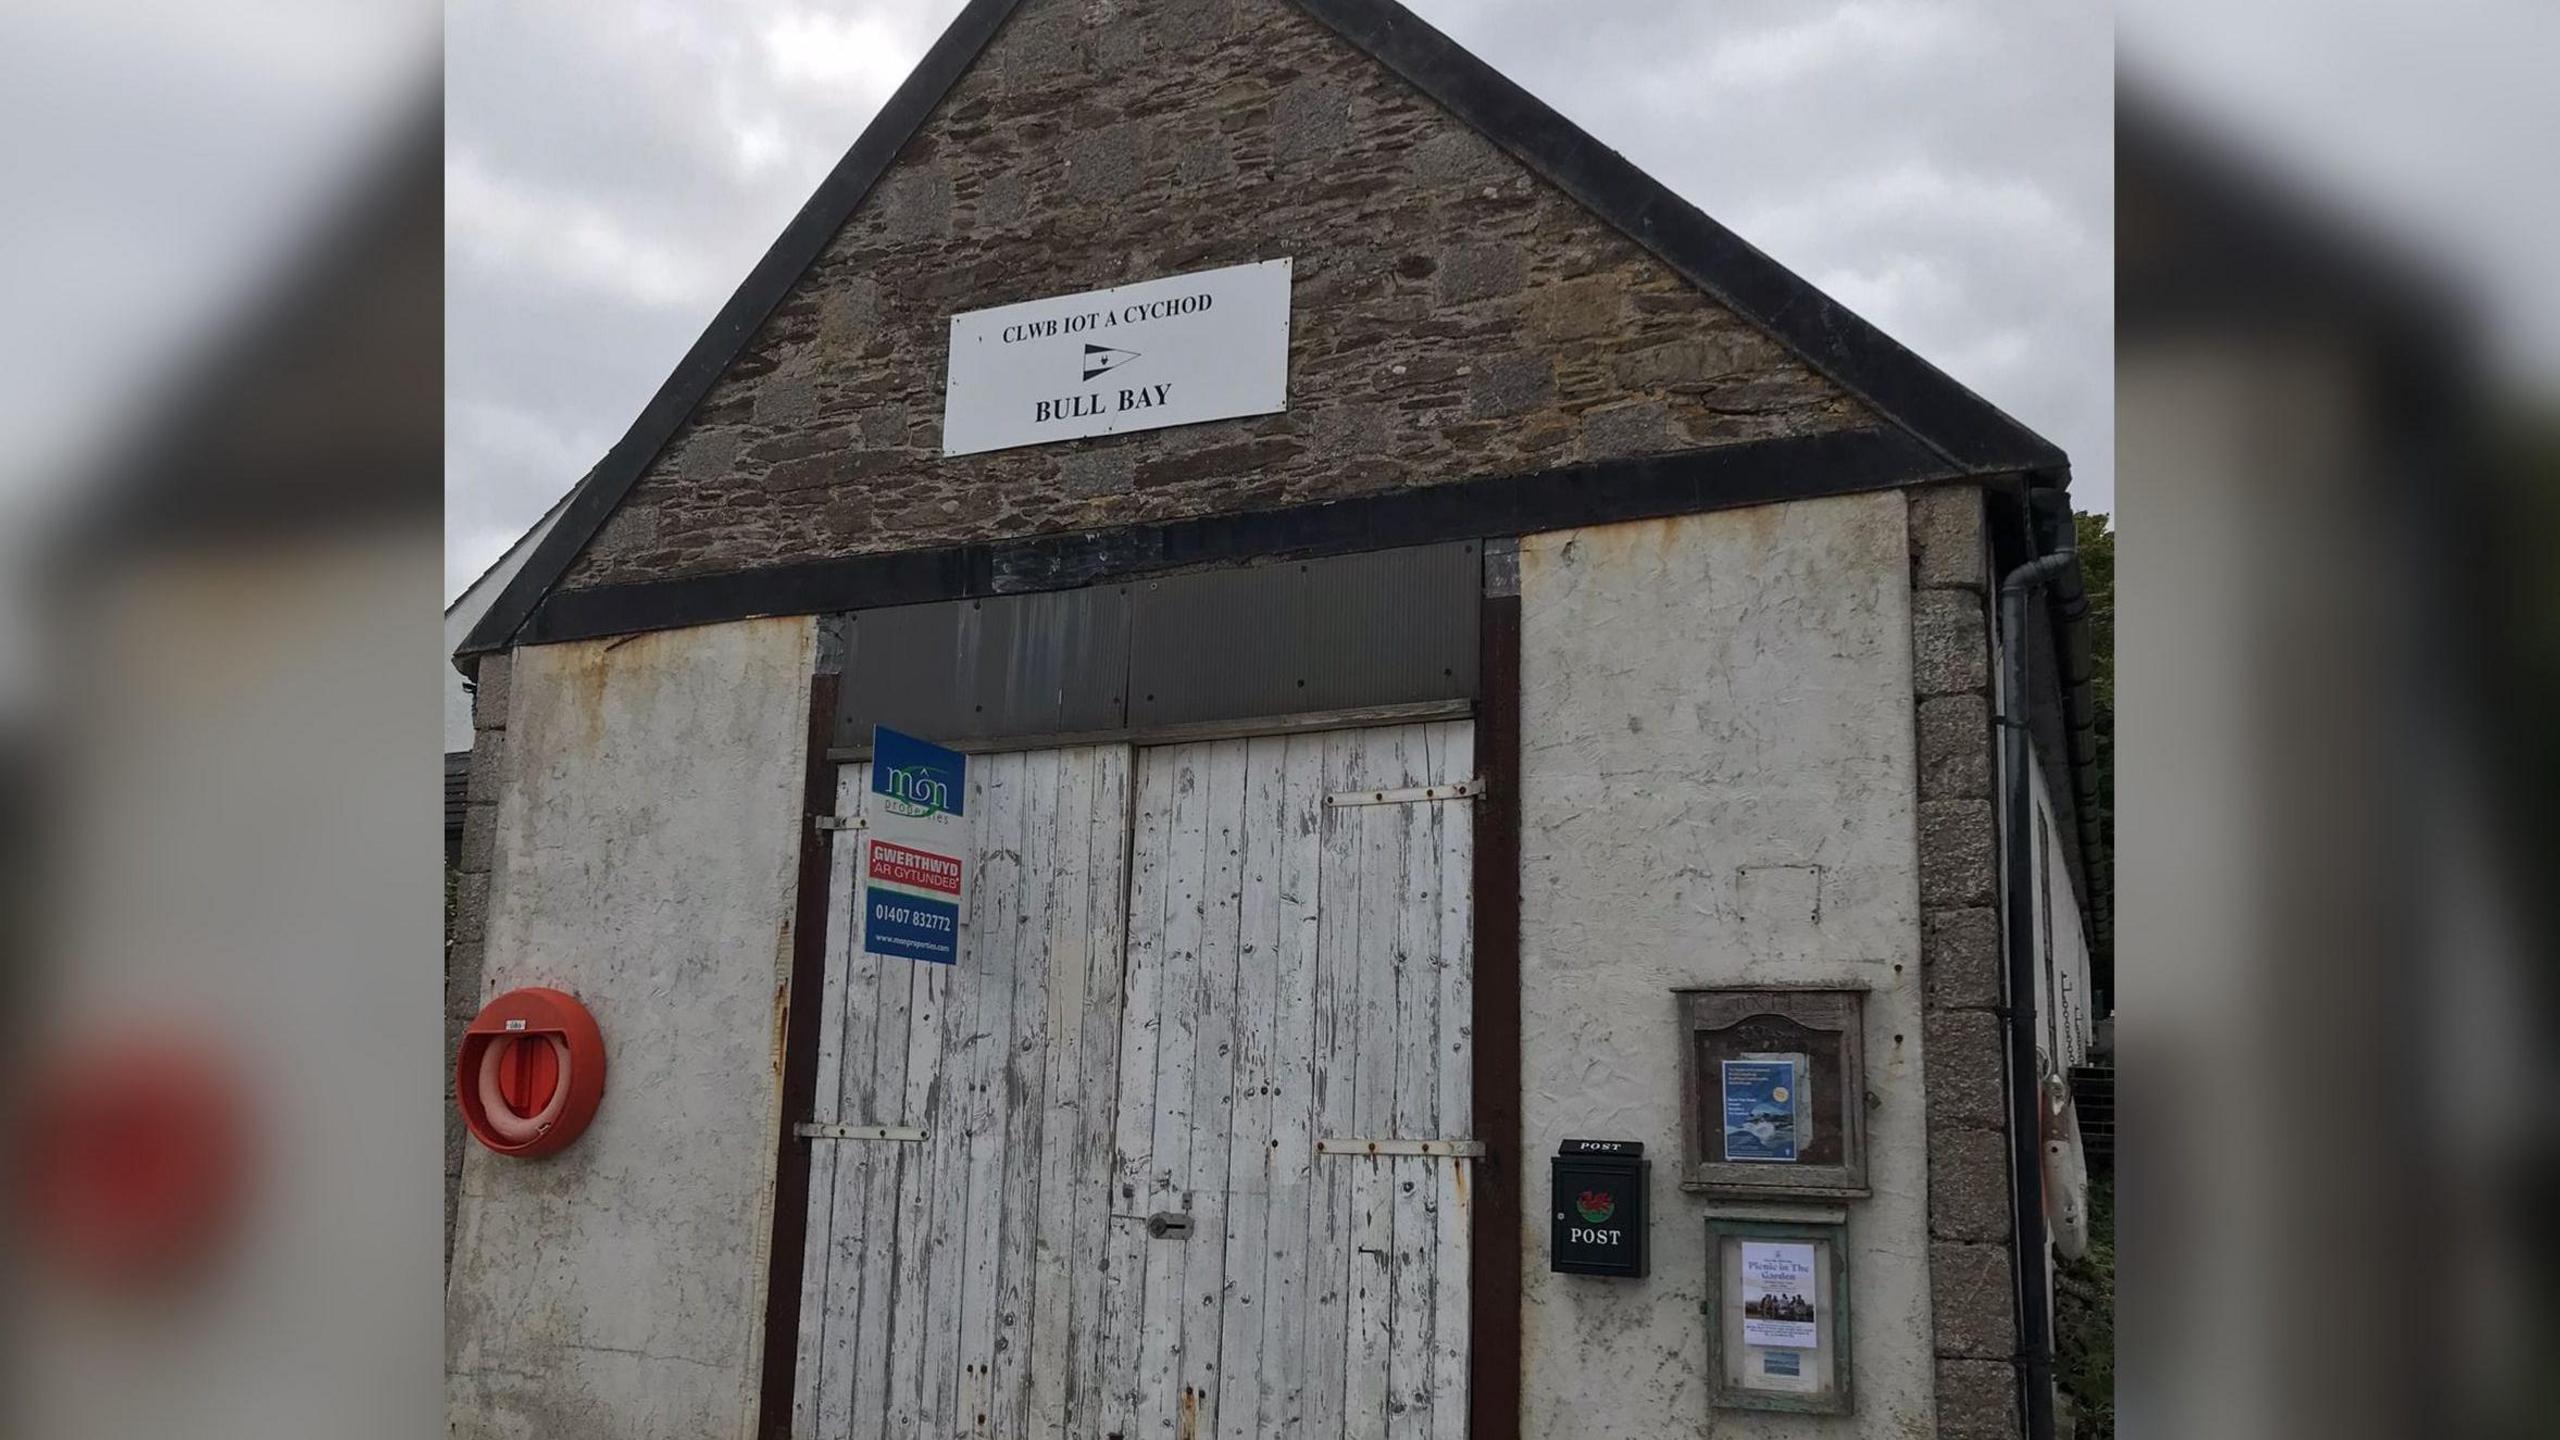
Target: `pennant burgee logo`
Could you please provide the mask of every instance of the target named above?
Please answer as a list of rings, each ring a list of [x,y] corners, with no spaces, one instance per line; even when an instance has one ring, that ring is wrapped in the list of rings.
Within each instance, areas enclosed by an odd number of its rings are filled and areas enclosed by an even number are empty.
[[[1141,357],[1141,352],[1098,345],[1088,342],[1083,347],[1084,354],[1082,380],[1088,381]]]

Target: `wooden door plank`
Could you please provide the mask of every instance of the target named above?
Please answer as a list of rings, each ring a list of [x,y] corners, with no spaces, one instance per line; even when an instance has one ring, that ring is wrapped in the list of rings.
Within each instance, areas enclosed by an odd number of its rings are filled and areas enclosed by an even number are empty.
[[[1083,1032],[1081,1021],[1090,976],[1085,949],[1088,934],[1094,750],[1082,749],[1064,753],[1056,782],[1054,846],[1047,903],[1042,1021],[1046,1042],[1040,1055],[1037,1101],[1024,1107],[1035,1119],[1037,1174],[1028,1183],[1026,1227],[1033,1238],[1026,1270],[1005,1280],[1004,1312],[1023,1318],[1022,1331],[999,1358],[995,1434],[1049,1435],[1063,1433],[1068,1371],[1074,1174]],[[1008,1397],[1017,1386],[1023,1392],[1018,1402]]]
[[[1473,802],[1433,805],[1439,853],[1436,893],[1440,904],[1438,977],[1441,1026],[1437,1108],[1442,1133],[1454,1137],[1473,1137],[1473,937],[1472,932],[1473,834],[1477,805]],[[1435,762],[1443,774],[1474,774],[1473,724],[1466,721],[1433,726]]]
[[[1099,1433],[1135,1435],[1149,1243],[1142,1221],[1154,1193],[1155,1097],[1163,1037],[1166,976],[1165,945],[1176,763],[1172,751],[1148,751],[1135,758],[1136,790],[1118,1096],[1114,1109],[1113,1181],[1108,1199],[1110,1248],[1101,1291]]]
[[[1213,1408],[1203,1414],[1203,1436],[1251,1440],[1260,1421],[1262,1389],[1269,1379],[1262,1351],[1263,1332],[1272,1321],[1267,1248],[1277,1069],[1282,857],[1292,825],[1286,808],[1287,738],[1264,736],[1245,745],[1246,792],[1239,830],[1242,895],[1238,918],[1233,1127],[1226,1173],[1227,1213],[1222,1264],[1225,1277]]]
[[[960,1321],[965,1282],[970,1123],[973,1118],[975,1045],[990,934],[985,911],[1002,886],[988,883],[984,828],[999,789],[997,766],[969,766],[967,810],[975,815],[981,866],[963,916],[957,964],[938,967],[947,975],[938,1018],[941,1038],[925,1146],[928,1170],[919,1218],[924,1244],[924,1283],[916,1293],[917,1306],[905,1319],[923,1335],[913,1423],[898,1429],[900,1434],[957,1433]]]
[[[910,988],[909,1037],[903,1106],[906,1122],[927,1128],[927,1140],[920,1145],[901,1147],[893,1245],[896,1260],[890,1288],[889,1360],[883,1394],[882,1434],[899,1437],[917,1435],[926,1423],[931,1385],[926,1375],[935,1219],[946,1210],[938,1174],[954,1147],[947,1126],[944,1060],[954,1011],[965,1009],[966,993],[956,982],[959,967],[907,961]]]
[[[1210,827],[1209,744],[1179,747],[1175,752],[1173,843],[1169,853],[1166,917],[1164,994],[1155,1099],[1154,1156],[1144,1213],[1186,1212],[1189,1208],[1191,1117],[1194,1101],[1194,1073],[1199,1057],[1201,958]],[[1139,1424],[1143,1433],[1156,1433],[1180,1422],[1180,1353],[1183,1339],[1181,1305],[1186,1289],[1187,1243],[1161,1238],[1149,1243],[1140,1360]]]
[[[896,1162],[881,1146],[836,1144],[819,1147],[833,1151],[837,1202],[831,1229],[831,1290],[824,1350],[821,1413],[834,1428],[823,1433],[845,1434],[842,1418],[852,1405],[861,1365],[859,1333],[875,1191],[873,1175]],[[862,952],[858,896],[863,847],[858,839],[843,847],[850,859],[837,878],[850,912],[844,930],[830,933],[841,941],[849,980],[836,1119],[851,1124],[898,1124],[901,1117],[884,1111],[878,1095],[880,1050],[887,1044],[904,1052],[904,1033],[883,1034],[883,961]],[[846,790],[840,793],[837,814],[858,813],[867,784],[868,765],[849,767]]]
[[[1316,1069],[1315,998],[1319,977],[1317,897],[1323,840],[1324,742],[1301,734],[1287,739],[1279,873],[1280,939],[1274,1045],[1276,1060],[1272,1117],[1270,1225],[1263,1354],[1266,1374],[1256,1419],[1258,1432],[1267,1437],[1298,1432],[1306,1409],[1309,1202],[1313,1186]]]
[[[826,1331],[838,1308],[830,1287],[831,1241],[836,1209],[836,1158],[829,1147],[812,1147],[801,1297],[799,1348],[794,1373],[793,1434],[813,1435],[822,1429],[820,1400]],[[833,1121],[840,1118],[849,991],[854,983],[848,958],[859,947],[845,943],[854,913],[851,883],[861,846],[859,831],[835,832],[831,843],[827,930],[829,945],[819,1024],[812,1120]],[[867,765],[838,766],[835,815],[856,814]]]
[[[1055,965],[1070,964],[1081,974],[1081,954],[1061,955],[1058,935],[1069,877],[1065,777],[1070,766],[1068,753],[1051,749],[1024,755],[1020,911],[1016,920],[1015,964],[1009,1028],[997,1086],[1000,1123],[998,1222],[992,1235],[997,1246],[987,1331],[985,1423],[971,1434],[1020,1438],[1026,1416],[1035,1265],[1050,1053],[1054,1043],[1049,994]],[[1081,867],[1081,828],[1074,847]]]
[[[1437,847],[1439,1053],[1436,1107],[1441,1134],[1462,1138],[1473,1137],[1473,983],[1472,916],[1474,803],[1433,805]],[[1464,1440],[1467,1430],[1471,1255],[1468,1186],[1478,1173],[1466,1160],[1440,1160],[1431,1162],[1435,1192],[1432,1273],[1433,1344],[1430,1377],[1431,1440]],[[1442,777],[1474,774],[1473,725],[1468,721],[1432,726],[1434,761]]]
[[[1438,1122],[1439,1039],[1439,931],[1437,813],[1453,802],[1437,801],[1390,806],[1402,870],[1395,878],[1397,899],[1393,944],[1394,979],[1395,1135],[1408,1138],[1450,1135]],[[1393,1238],[1387,1424],[1389,1440],[1428,1440],[1433,1345],[1432,1266],[1436,1248],[1432,1214],[1438,1200],[1427,1157],[1401,1157],[1390,1162]],[[1410,783],[1428,787],[1439,783],[1430,726],[1401,726],[1394,740]]]
[[[1392,1330],[1393,1240],[1392,1157],[1348,1156],[1327,1161],[1340,1166],[1350,1177],[1347,1247],[1350,1251],[1349,1338],[1346,1354],[1344,1436],[1351,1440],[1382,1440],[1387,1431]]]
[[[1361,890],[1360,809],[1321,809],[1317,884],[1317,981],[1312,995],[1314,1132],[1352,1134],[1359,1035],[1357,968]],[[1353,1249],[1349,1224],[1352,1176],[1349,1166],[1326,1163],[1313,1167],[1309,1187],[1304,1378],[1306,1435],[1330,1440],[1343,1435],[1346,1422]],[[1358,732],[1325,734],[1322,791],[1356,789],[1367,781],[1366,749]]]
[[[1430,1440],[1464,1440],[1468,1432],[1470,1253],[1472,1217],[1468,1200],[1475,1173],[1472,1160],[1437,1158],[1413,1162],[1430,1167],[1435,1199],[1432,1209],[1433,1341],[1429,1379]]]
[[[1435,1270],[1438,1248],[1436,1217],[1440,1199],[1433,1170],[1442,1161],[1432,1156],[1394,1156],[1382,1160],[1390,1177],[1393,1213],[1392,1296],[1387,1431],[1392,1440],[1428,1440],[1432,1430],[1433,1377],[1436,1347]]]
[[[813,1296],[819,1313],[813,1345],[804,1349],[797,1381],[810,1402],[809,1426],[819,1434],[843,1422],[853,1377],[849,1361],[858,1324],[861,1234],[865,1225],[870,1157],[835,1145],[811,1146],[812,1216],[806,1245],[817,1272],[803,1282],[804,1327]],[[858,880],[863,851],[861,831],[836,832],[830,869],[828,975],[812,1120],[846,1123],[866,1122],[858,1107],[873,1078],[869,1067],[877,1037],[877,967],[860,954]],[[839,766],[834,814],[858,815],[867,781],[868,764]]]
[[[978,1434],[990,1405],[998,1269],[1006,1238],[1001,1231],[1005,1136],[1009,1109],[1005,1080],[1014,1040],[1013,1009],[1016,976],[1024,960],[1023,929],[1027,838],[1033,821],[1031,754],[1013,753],[971,762],[972,772],[983,764],[989,772],[988,809],[977,821],[978,873],[971,899],[977,915],[974,964],[977,998],[974,1021],[967,1035],[966,1157],[959,1195],[963,1219],[957,1241],[956,1363],[949,1420],[955,1434]]]
[[[870,1147],[864,1204],[865,1222],[856,1261],[860,1293],[849,1362],[836,1365],[850,1375],[844,1390],[851,1408],[847,1424],[824,1430],[824,1439],[882,1440],[886,1429],[890,1355],[906,1316],[896,1301],[902,1235],[916,1202],[909,1180],[922,1158],[920,1145],[898,1144]],[[924,1110],[907,1083],[917,1038],[909,1021],[919,984],[916,972],[945,969],[908,960],[871,958],[867,962],[873,970],[878,998],[872,1079],[864,1100],[868,1111],[853,1117],[871,1124],[920,1125]]]
[[[1094,1427],[1102,1406],[1105,1342],[1109,1333],[1103,1306],[1104,1267],[1114,1258],[1115,1142],[1120,1090],[1120,1045],[1125,1000],[1124,967],[1132,896],[1134,752],[1123,746],[1093,751],[1092,781],[1094,821],[1089,830],[1085,1002],[1079,1015],[1084,1038],[1079,1058],[1072,1224],[1071,1362],[1060,1429],[1066,1437],[1106,1433]]]
[[[1187,1173],[1181,1186],[1192,1221],[1191,1238],[1183,1242],[1184,1281],[1179,1308],[1177,1427],[1185,1414],[1194,1436],[1215,1436],[1216,1406],[1224,1388],[1220,1369],[1224,1311],[1228,1302],[1225,1261],[1231,1226],[1229,1180],[1237,1119],[1240,1031],[1242,859],[1250,741],[1228,739],[1207,746],[1207,795],[1196,1011],[1197,1023]]]
[[[1371,806],[1349,809],[1361,834],[1355,862],[1360,866],[1356,970],[1357,1036],[1351,1133],[1366,1136],[1395,1136],[1398,1095],[1395,1016],[1397,924],[1405,905],[1404,883],[1411,806]],[[1347,1355],[1345,1434],[1351,1440],[1385,1440],[1390,1399],[1393,1322],[1394,1189],[1387,1161],[1356,1157],[1349,1160],[1352,1175],[1350,1333]],[[1404,753],[1402,728],[1361,732],[1369,789],[1413,784]]]

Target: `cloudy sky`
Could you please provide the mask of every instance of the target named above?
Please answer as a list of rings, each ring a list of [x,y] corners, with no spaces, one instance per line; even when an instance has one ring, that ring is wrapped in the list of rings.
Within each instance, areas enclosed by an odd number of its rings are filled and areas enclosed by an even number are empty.
[[[2080,505],[2112,509],[2111,40],[2107,6],[2043,0],[1410,0],[1414,9],[1671,187],[2071,453]],[[616,440],[727,296],[962,3],[955,0],[455,0],[447,7],[447,599],[461,590]]]

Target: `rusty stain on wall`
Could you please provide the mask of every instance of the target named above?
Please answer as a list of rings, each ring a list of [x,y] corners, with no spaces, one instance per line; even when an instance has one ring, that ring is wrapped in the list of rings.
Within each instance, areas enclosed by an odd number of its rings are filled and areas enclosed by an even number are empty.
[[[571,1151],[530,1166],[479,1152],[466,1157],[447,1295],[448,1429],[455,1440],[492,1440],[537,1432],[692,1438],[743,1434],[754,1408],[779,1091],[777,1062],[787,997],[777,989],[775,945],[787,953],[798,872],[814,625],[805,619],[768,619],[513,652],[510,706],[485,942],[488,985],[556,984],[588,1003],[611,1045],[611,1077],[594,1125]]]
[[[1641,1139],[1657,1162],[1652,1277],[1641,1285],[1546,1272],[1545,1166],[1504,1181],[1525,1186],[1523,1247],[1535,1258],[1524,1278],[1523,1433],[1531,1435],[1708,1435],[1720,1440],[1900,1436],[1908,1415],[1933,1416],[1936,1378],[1929,1315],[1926,1130],[1917,1044],[1892,1045],[1896,1033],[1919,1039],[1916,777],[1905,500],[1892,493],[1801,502],[1524,537],[1522,541],[1522,1123],[1527,1154],[1549,1156],[1566,1135]],[[1857,983],[1870,988],[1868,1051],[1876,1103],[1868,1117],[1873,1196],[1851,1205],[1858,1414],[1832,1418],[1709,1410],[1705,1378],[1706,1202],[1676,1188],[1682,1143],[1671,991],[1675,986]]]

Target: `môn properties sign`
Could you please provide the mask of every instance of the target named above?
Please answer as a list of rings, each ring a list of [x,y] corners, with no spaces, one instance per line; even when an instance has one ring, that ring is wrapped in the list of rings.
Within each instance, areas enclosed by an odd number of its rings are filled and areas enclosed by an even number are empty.
[[[879,957],[948,964],[957,962],[960,924],[968,887],[965,755],[884,727],[875,727],[861,890],[863,951]]]

